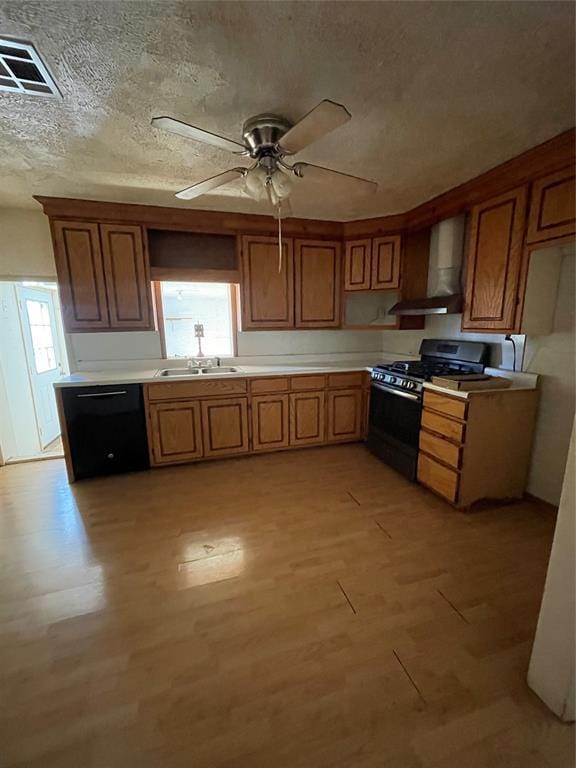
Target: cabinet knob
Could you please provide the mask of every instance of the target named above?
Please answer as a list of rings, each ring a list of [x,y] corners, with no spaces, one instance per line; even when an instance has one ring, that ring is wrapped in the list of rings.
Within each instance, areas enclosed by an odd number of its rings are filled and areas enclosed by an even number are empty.
[[[112,458],[113,460],[115,456],[113,452],[107,454],[107,458],[111,460]]]

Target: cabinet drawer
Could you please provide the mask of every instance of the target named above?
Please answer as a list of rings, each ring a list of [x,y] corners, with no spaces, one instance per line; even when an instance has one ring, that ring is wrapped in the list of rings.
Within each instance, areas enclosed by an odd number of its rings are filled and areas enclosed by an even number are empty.
[[[156,383],[147,385],[148,400],[153,401],[174,400],[200,397],[247,393],[247,379],[231,379],[219,380],[191,381],[167,383]]]
[[[452,503],[456,502],[458,490],[458,483],[459,477],[458,473],[445,467],[424,454],[419,454],[417,477],[418,481],[445,498]]]
[[[422,430],[420,433],[420,450],[431,456],[436,458],[443,462],[455,468],[459,467],[461,448],[458,446],[442,438]]]
[[[465,426],[462,422],[458,422],[431,411],[424,409],[422,413],[421,426],[427,430],[441,435],[448,439],[461,444],[464,442]]]
[[[326,385],[326,377],[323,375],[305,375],[301,376],[292,377],[291,382],[291,387],[292,391],[302,391],[324,389]]]
[[[357,372],[351,372],[331,374],[328,375],[328,388],[344,388],[362,386],[364,381],[364,372],[359,371]]]
[[[270,378],[253,379],[249,380],[249,386],[251,394],[264,394],[288,391],[289,387],[289,379],[286,377],[280,377],[276,378],[268,377]]]
[[[437,394],[429,391],[425,391],[423,404],[424,408],[428,408],[451,417],[463,420],[465,419],[467,405],[466,401]]]

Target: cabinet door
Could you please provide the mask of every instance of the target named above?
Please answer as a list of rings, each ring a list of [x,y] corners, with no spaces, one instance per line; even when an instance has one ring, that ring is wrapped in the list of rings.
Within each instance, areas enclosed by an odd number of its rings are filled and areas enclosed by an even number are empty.
[[[290,445],[295,446],[325,443],[325,393],[317,391],[305,392],[290,394]]]
[[[281,271],[279,271],[279,251],[277,238],[260,236],[243,236],[241,240],[242,330],[294,328],[294,288],[293,265],[293,244],[291,239],[283,238],[283,254]]]
[[[252,427],[253,451],[263,451],[286,447],[289,445],[289,396],[285,394],[254,396],[252,400]]]
[[[576,233],[576,225],[575,174],[574,167],[571,166],[535,182],[532,189],[532,196],[528,224],[527,243],[534,243],[572,235]]]
[[[363,431],[362,424],[363,411],[362,407],[363,401],[363,393],[361,389],[328,391],[327,442],[337,442],[355,440],[361,440]]]
[[[372,242],[372,264],[371,287],[374,290],[398,289],[400,285],[401,259],[401,235],[393,235],[384,237],[374,238]]]
[[[100,224],[111,329],[153,329],[151,306],[151,288],[148,265],[140,226]]]
[[[345,245],[344,290],[348,291],[370,290],[371,281],[371,253],[372,241],[369,239],[361,239],[363,240],[348,241]]]
[[[249,452],[248,411],[247,398],[241,397],[216,400],[202,400],[201,402],[204,455],[208,457],[230,455]]]
[[[161,465],[185,462],[201,458],[203,454],[202,443],[200,405],[198,401],[180,401],[178,402],[166,402],[150,404],[148,413],[151,462],[154,465]]]
[[[341,245],[337,242],[305,240],[296,240],[295,247],[295,324],[297,328],[318,328],[339,327],[341,323],[340,311],[341,303]]]
[[[109,319],[102,257],[98,227],[95,223],[84,222],[52,221],[52,227],[56,265],[64,325],[67,331],[101,330],[109,328]]]
[[[466,280],[462,329],[498,332],[510,332],[514,330],[523,252],[523,238],[526,214],[527,188],[520,188],[476,206],[472,209],[467,253]]]

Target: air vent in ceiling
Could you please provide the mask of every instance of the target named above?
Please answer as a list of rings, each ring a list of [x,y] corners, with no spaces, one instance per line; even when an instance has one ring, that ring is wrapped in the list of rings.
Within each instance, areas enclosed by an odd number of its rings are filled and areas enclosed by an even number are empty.
[[[60,96],[57,86],[35,48],[32,44],[0,38],[0,90],[46,96]]]

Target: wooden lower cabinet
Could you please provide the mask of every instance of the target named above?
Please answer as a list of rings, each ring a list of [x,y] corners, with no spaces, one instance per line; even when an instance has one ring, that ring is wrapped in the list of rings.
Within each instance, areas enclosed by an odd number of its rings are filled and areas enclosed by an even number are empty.
[[[327,405],[327,442],[338,442],[360,440],[363,432],[363,393],[361,389],[329,391]]]
[[[252,425],[252,446],[254,451],[269,451],[289,446],[289,394],[270,394],[268,395],[254,396],[251,403]]]
[[[182,402],[171,402],[153,403],[149,405],[148,418],[151,464],[156,465],[171,464],[191,461],[203,457],[201,413],[199,401],[184,401]]]
[[[298,446],[325,443],[325,391],[309,391],[290,394],[290,446]]]
[[[342,442],[360,441],[366,436],[370,375],[363,371],[284,376],[222,379],[207,379],[203,381],[157,382],[145,385],[151,466],[161,466],[214,458]]]
[[[464,399],[428,391],[424,393],[417,476],[419,482],[457,507],[468,507],[475,502],[485,499],[521,498],[525,491],[530,459],[538,396],[538,390],[509,389],[501,391],[488,390],[471,393]]]
[[[207,400],[201,400],[202,427],[204,446],[204,456],[209,457],[245,453],[249,452],[248,407],[248,400],[244,397]]]
[[[425,485],[450,502],[455,503],[457,499],[459,477],[457,472],[455,472],[421,452],[419,455],[417,472],[419,483]]]

